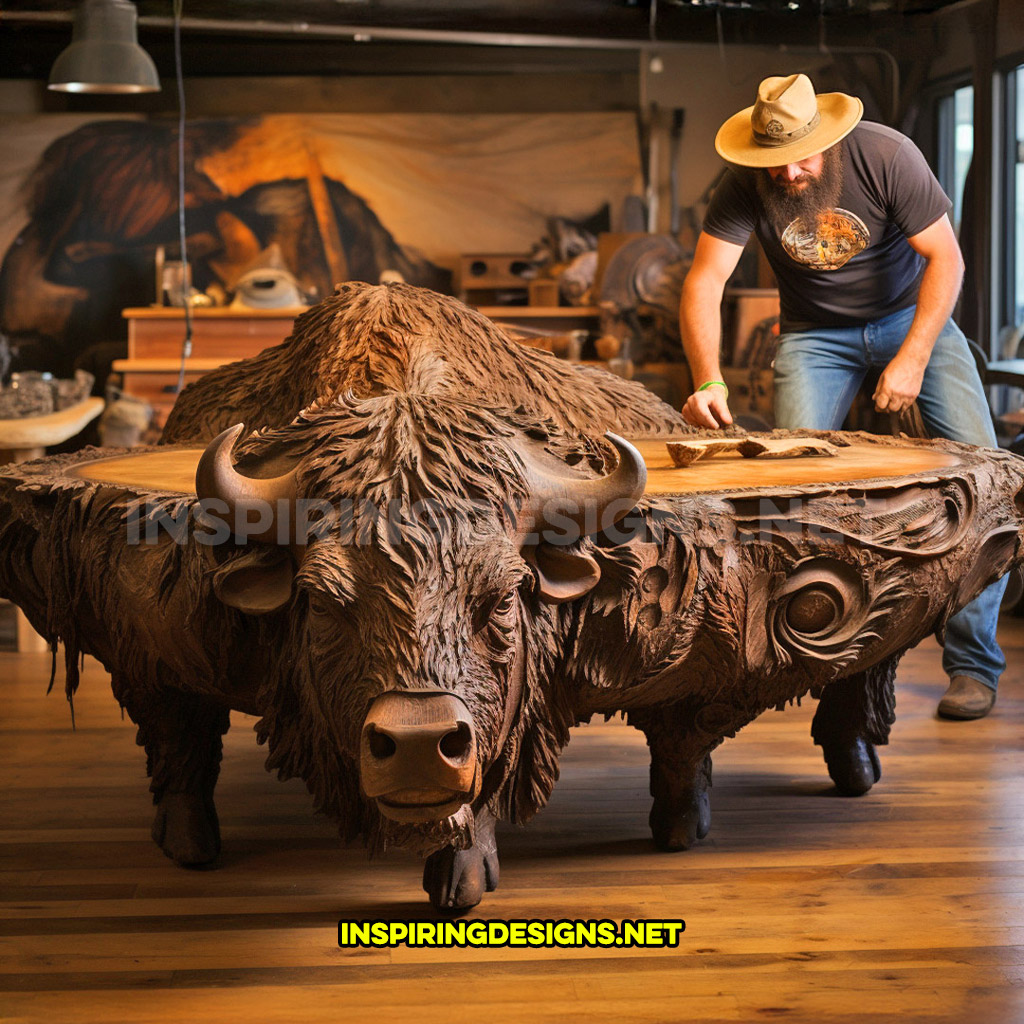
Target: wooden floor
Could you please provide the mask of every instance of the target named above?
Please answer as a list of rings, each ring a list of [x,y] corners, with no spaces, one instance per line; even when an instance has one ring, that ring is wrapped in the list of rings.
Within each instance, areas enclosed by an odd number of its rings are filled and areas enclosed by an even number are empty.
[[[482,918],[551,917],[684,918],[688,924],[678,950],[339,950],[337,918],[427,919],[417,861],[404,853],[368,864],[361,849],[340,849],[330,823],[313,818],[301,783],[280,783],[264,772],[248,718],[236,716],[217,793],[226,850],[216,871],[185,871],[168,862],[147,836],[151,815],[142,755],[129,722],[122,721],[101,669],[89,663],[76,702],[77,732],[59,689],[44,697],[47,656],[0,654],[3,714],[0,729],[0,1020],[8,1022],[348,1022],[620,1022],[631,1021],[970,1022],[1021,1024],[1024,1013],[1024,621],[1009,619],[1001,630],[1010,665],[994,716],[978,723],[942,723],[932,714],[942,687],[934,642],[909,655],[900,671],[897,725],[876,790],[859,800],[836,797],[808,733],[812,706],[769,713],[716,754],[712,833],[702,846],[682,854],[658,854],[647,837],[647,756],[641,736],[617,722],[578,729],[563,759],[563,777],[550,806],[528,828],[502,832],[502,886],[476,910]]]

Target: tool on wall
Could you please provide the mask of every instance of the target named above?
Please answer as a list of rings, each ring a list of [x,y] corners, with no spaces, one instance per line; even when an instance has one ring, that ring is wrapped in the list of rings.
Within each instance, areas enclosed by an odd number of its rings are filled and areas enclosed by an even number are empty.
[[[679,163],[681,152],[681,143],[685,118],[685,109],[676,107],[672,112],[669,149],[670,203],[670,233],[677,237],[681,229],[681,215],[679,191]]]

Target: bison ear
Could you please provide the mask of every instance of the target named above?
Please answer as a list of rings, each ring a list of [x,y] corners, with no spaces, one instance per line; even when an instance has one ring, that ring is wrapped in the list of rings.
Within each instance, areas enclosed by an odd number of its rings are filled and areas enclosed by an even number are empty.
[[[549,604],[557,604],[577,599],[590,592],[601,579],[601,570],[596,560],[589,555],[545,543],[541,543],[523,551],[524,557],[535,568],[538,583],[537,590],[542,601]]]
[[[286,551],[262,548],[242,554],[216,570],[213,577],[213,587],[217,598],[227,605],[248,614],[257,615],[267,614],[278,610],[290,601],[295,572],[290,554]]]

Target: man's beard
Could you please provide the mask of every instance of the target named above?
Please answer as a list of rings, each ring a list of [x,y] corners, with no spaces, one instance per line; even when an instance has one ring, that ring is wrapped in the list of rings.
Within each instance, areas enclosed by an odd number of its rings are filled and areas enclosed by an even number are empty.
[[[790,223],[800,217],[808,227],[814,225],[819,215],[833,208],[839,203],[843,182],[841,146],[836,145],[823,152],[822,172],[817,178],[807,177],[807,186],[795,190],[791,184],[773,180],[766,169],[755,171],[755,179],[757,192],[769,220],[780,236]]]

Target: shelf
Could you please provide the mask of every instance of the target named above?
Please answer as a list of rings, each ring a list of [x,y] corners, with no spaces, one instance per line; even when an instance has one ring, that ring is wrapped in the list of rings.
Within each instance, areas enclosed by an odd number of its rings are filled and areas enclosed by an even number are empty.
[[[508,319],[513,317],[522,319],[563,318],[569,319],[590,317],[595,318],[600,316],[601,308],[597,306],[565,307],[559,306],[527,306],[482,306],[474,307],[477,312],[493,319]]]
[[[199,307],[191,309],[193,320],[250,319],[293,320],[310,308],[303,306],[274,309],[260,309],[221,307]],[[162,306],[123,308],[122,315],[124,319],[161,319],[184,320],[184,310],[180,307]]]
[[[115,372],[132,373],[178,373],[181,366],[181,358],[128,358],[115,360],[112,364],[112,368]],[[217,357],[189,357],[185,362],[185,373],[204,373],[237,360]]]

